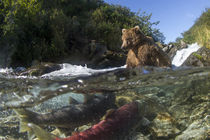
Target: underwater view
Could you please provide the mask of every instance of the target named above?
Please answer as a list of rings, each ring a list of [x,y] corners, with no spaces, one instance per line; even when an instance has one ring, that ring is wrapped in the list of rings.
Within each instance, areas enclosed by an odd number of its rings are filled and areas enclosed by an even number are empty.
[[[106,69],[92,69],[85,66],[80,66],[68,64],[61,64],[62,69],[38,76],[26,76],[18,75],[14,69],[0,69],[0,111],[0,135],[2,140],[25,140],[38,138],[42,140],[58,140],[62,139],[71,140],[89,139],[94,140],[100,139],[109,140],[128,140],[171,139],[182,140],[194,138],[195,139],[207,139],[209,136],[209,123],[210,119],[209,114],[210,78],[210,67],[177,67],[191,54],[186,54],[185,51],[187,49],[196,51],[197,44],[193,44],[177,53],[172,62],[177,65],[172,68],[164,68],[148,66],[132,69],[126,69],[125,66]]]

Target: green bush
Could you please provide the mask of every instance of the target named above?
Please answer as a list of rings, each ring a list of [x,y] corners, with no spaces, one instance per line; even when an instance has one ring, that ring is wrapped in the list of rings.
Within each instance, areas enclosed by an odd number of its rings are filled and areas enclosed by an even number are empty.
[[[202,46],[206,46],[204,47],[210,48],[210,8],[207,8],[203,14],[198,18],[193,26],[187,31],[182,34],[183,36],[183,41],[185,41],[185,42],[190,44],[193,43],[197,42]]]
[[[145,34],[153,37],[157,41],[163,41],[164,37],[158,29],[154,29],[151,27],[159,22],[152,23],[150,22],[151,14],[149,15],[143,12],[136,13],[132,12],[128,8],[116,5],[105,4],[103,0],[26,0],[0,0],[0,49],[10,51],[12,55],[11,60],[11,66],[30,66],[34,60],[43,61],[56,61],[56,59],[61,59],[71,54],[76,49],[82,50],[84,46],[88,46],[88,42],[91,40],[95,40],[107,46],[109,50],[115,51],[119,51],[121,43],[121,30],[124,28],[130,28],[139,25]]]
[[[158,29],[153,29],[152,26],[157,24],[160,22],[156,22],[152,23],[150,21],[152,14],[149,15],[144,12],[140,13],[140,12],[136,13],[132,12],[128,8],[117,5],[110,5],[106,4],[98,8],[93,12],[91,17],[92,21],[93,24],[96,29],[95,33],[93,36],[96,40],[100,40],[102,42],[111,50],[118,50],[120,49],[121,41],[121,30],[124,28],[130,28],[139,25],[141,29],[144,33],[146,35],[151,36],[156,40],[154,41],[159,41],[163,42],[165,38],[164,37],[162,33],[160,33]]]

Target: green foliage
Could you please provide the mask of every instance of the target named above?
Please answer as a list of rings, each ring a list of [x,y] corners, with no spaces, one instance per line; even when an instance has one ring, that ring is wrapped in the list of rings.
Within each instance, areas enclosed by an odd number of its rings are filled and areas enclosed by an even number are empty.
[[[196,53],[194,53],[192,54],[200,60],[204,59],[203,58],[202,56]]]
[[[145,34],[153,37],[157,41],[163,41],[164,37],[158,29],[153,29],[152,26],[158,24],[158,22],[152,23],[150,22],[151,14],[149,15],[143,12],[133,13],[128,8],[115,5],[110,5],[103,2],[103,0],[26,0],[0,0],[0,48],[8,51],[12,54],[11,65],[14,66],[30,66],[34,60],[43,61],[56,61],[56,59],[63,58],[76,49],[82,50],[84,46],[88,46],[88,41],[95,40],[107,46],[109,50],[116,51],[120,50],[121,40],[121,30],[124,28],[130,28],[139,25]]]
[[[132,12],[128,8],[117,5],[107,5],[107,4],[98,8],[93,12],[91,17],[92,21],[92,24],[95,28],[96,29],[92,37],[93,37],[97,40],[99,40],[104,43],[111,50],[116,50],[120,49],[121,41],[121,30],[124,28],[130,28],[139,25],[141,29],[144,33],[146,35],[151,36],[156,40],[154,41],[159,41],[163,42],[164,40],[164,36],[157,29],[153,29],[152,26],[157,24],[160,22],[151,23],[150,20],[152,14],[148,15],[144,12],[140,12],[136,13]]]
[[[183,41],[185,41],[185,42],[190,44],[191,43],[197,42],[201,45],[206,47],[210,47],[210,8],[207,8],[205,12],[203,12],[203,14],[198,18],[193,26],[187,31],[182,34],[183,36]]]

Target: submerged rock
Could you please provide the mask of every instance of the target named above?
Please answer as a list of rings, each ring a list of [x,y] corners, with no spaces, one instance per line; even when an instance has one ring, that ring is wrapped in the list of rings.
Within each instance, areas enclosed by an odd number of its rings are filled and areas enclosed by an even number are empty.
[[[203,119],[202,120],[198,120],[189,125],[187,129],[186,130],[181,133],[183,134],[181,134],[174,139],[177,140],[205,140],[209,138],[210,131],[210,127],[209,125],[210,121],[210,117],[209,115],[207,116]]]
[[[177,130],[175,118],[173,118],[170,114],[166,113],[160,113],[162,114],[158,114],[157,116],[153,121],[153,123],[151,129],[154,137],[155,136],[157,138],[168,138],[173,137],[179,133],[180,133],[180,131],[178,128]]]
[[[182,66],[200,66],[198,67],[210,66],[210,49],[206,48],[207,47],[203,47],[201,48],[196,52],[191,54],[183,64]]]

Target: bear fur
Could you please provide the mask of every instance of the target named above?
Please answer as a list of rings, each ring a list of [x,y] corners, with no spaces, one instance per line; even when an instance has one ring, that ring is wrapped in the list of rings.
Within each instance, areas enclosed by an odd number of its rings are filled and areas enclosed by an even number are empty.
[[[122,40],[123,42],[121,48],[124,49],[128,49],[128,53],[127,57],[126,64],[128,68],[133,68],[139,66],[143,66],[147,65],[148,66],[167,67],[171,67],[171,61],[169,57],[163,52],[161,48],[157,46],[152,38],[144,35],[141,31],[138,25],[136,27],[128,29],[122,29]]]

